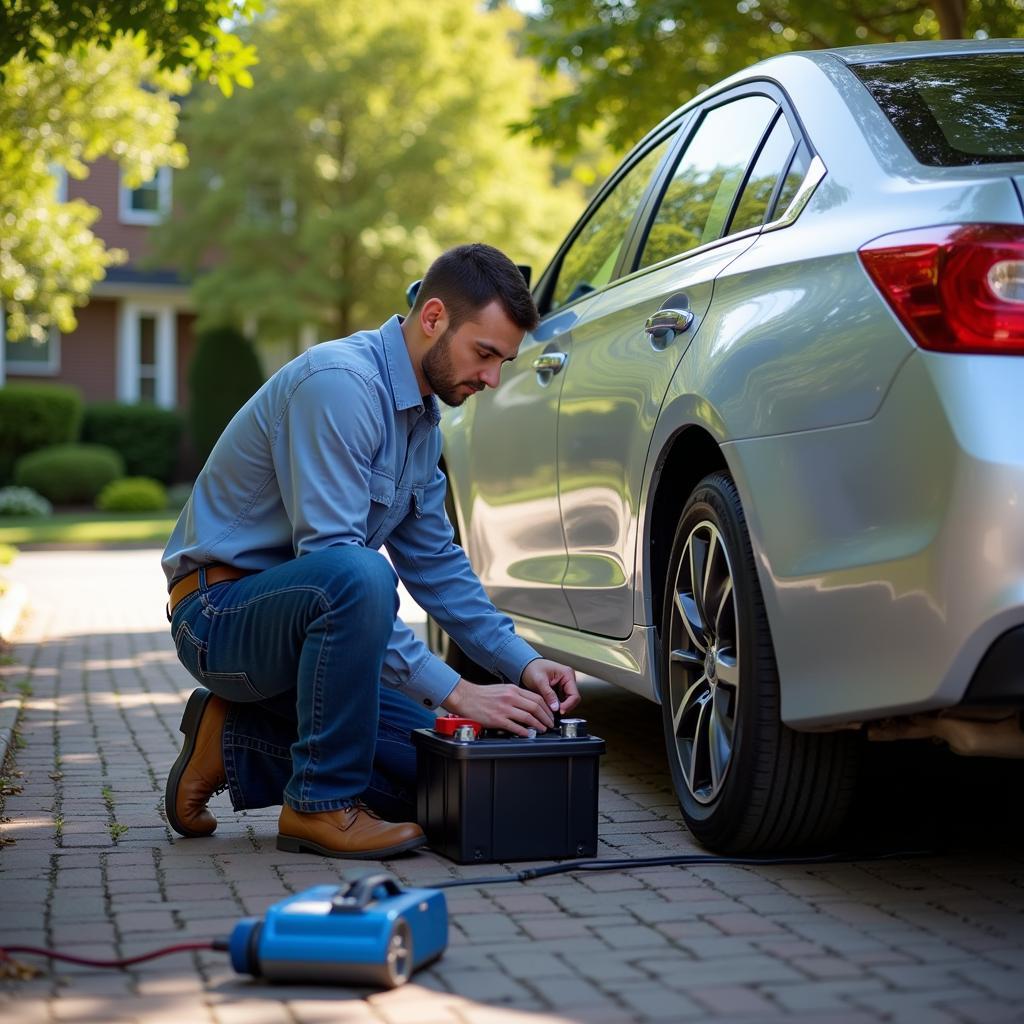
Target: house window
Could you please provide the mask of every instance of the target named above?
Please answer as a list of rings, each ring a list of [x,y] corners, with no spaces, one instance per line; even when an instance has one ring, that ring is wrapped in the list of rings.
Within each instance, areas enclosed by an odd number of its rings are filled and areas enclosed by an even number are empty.
[[[170,208],[171,198],[171,168],[163,167],[158,170],[153,178],[136,188],[126,187],[122,179],[119,191],[119,214],[121,223],[151,225],[160,223]]]
[[[158,362],[157,357],[157,316],[150,313],[139,313],[138,318],[138,361],[137,365],[138,387],[138,396],[140,400],[155,403],[157,395]]]
[[[169,306],[127,303],[122,306],[118,342],[118,399],[125,402],[148,402],[164,407],[173,407],[176,402],[176,310]]]
[[[40,342],[27,338],[16,341],[7,338],[6,321],[0,309],[0,327],[4,340],[3,364],[7,375],[52,376],[60,373],[60,334],[56,327],[51,327],[45,339]]]

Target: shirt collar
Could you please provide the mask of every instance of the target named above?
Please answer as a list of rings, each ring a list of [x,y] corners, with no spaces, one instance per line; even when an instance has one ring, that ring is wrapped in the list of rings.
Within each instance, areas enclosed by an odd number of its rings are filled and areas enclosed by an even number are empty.
[[[440,410],[435,396],[429,395],[424,399],[419,392],[419,387],[409,356],[401,328],[404,318],[395,314],[380,327],[392,398],[397,411],[412,409],[424,409],[432,423],[437,424],[440,420]]]

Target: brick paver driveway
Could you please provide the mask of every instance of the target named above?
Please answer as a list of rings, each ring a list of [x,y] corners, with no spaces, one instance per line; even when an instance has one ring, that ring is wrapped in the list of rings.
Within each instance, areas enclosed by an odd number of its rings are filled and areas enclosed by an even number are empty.
[[[1020,770],[921,756],[916,783],[899,759],[881,757],[860,813],[860,835],[878,843],[945,844],[943,855],[825,865],[636,869],[449,891],[452,942],[443,960],[396,992],[269,986],[234,976],[220,953],[175,955],[123,973],[58,966],[32,980],[0,982],[0,1016],[4,1021],[287,1022],[451,1022],[687,1020],[952,1021],[1024,1020],[1024,880],[1019,839],[1005,819],[1020,816]],[[27,680],[16,776],[8,781],[0,855],[0,942],[45,944],[96,957],[126,955],[177,941],[226,934],[240,915],[259,914],[273,901],[313,883],[334,881],[353,864],[279,853],[274,846],[276,810],[235,816],[220,796],[221,827],[209,840],[180,840],[165,826],[161,806],[165,773],[179,746],[178,719],[191,681],[175,661],[164,617],[157,552],[23,553],[12,572],[29,583],[34,597],[15,652],[20,665],[2,668],[9,695]],[[595,682],[587,684],[583,712],[610,748],[602,767],[600,856],[660,855],[693,851],[667,786],[656,707]],[[504,872],[501,866],[459,868],[427,852],[388,865],[407,882]]]

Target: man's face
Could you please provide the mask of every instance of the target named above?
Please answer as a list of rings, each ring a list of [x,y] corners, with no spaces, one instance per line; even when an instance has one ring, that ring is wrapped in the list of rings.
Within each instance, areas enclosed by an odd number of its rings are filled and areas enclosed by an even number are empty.
[[[459,406],[471,395],[486,387],[498,387],[502,365],[516,357],[524,331],[509,319],[496,299],[454,330],[448,328],[423,357],[422,372],[433,393],[448,406]]]

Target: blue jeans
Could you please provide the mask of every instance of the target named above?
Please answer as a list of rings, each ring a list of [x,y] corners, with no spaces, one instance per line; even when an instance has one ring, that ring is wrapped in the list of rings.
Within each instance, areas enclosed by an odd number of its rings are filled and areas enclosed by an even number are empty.
[[[395,573],[381,554],[362,547],[344,546],[313,553],[241,579],[208,586],[201,571],[199,590],[176,605],[170,627],[179,659],[194,678],[230,704],[223,735],[224,761],[232,804],[236,810],[276,805],[284,801],[299,812],[323,812],[348,806],[360,798],[388,820],[405,820],[415,817],[415,752],[408,735],[413,729],[432,725],[435,716],[407,697],[380,685],[381,667],[398,608]]]

